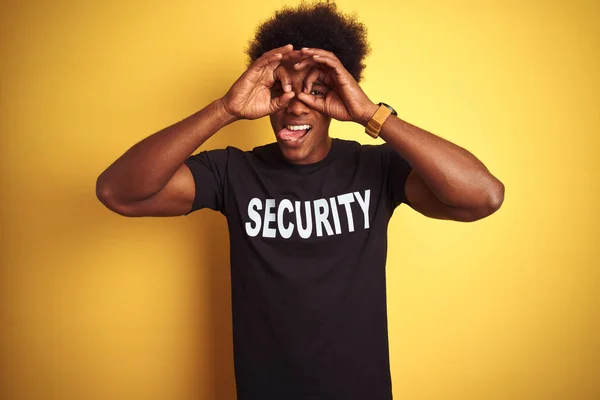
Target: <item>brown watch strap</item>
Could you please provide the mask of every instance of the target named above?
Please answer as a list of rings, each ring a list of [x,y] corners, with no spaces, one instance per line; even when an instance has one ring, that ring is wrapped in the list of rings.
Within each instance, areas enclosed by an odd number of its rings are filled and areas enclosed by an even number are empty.
[[[381,104],[380,106],[367,125],[365,132],[374,138],[377,138],[382,127],[384,123],[387,119],[393,112],[387,107]]]

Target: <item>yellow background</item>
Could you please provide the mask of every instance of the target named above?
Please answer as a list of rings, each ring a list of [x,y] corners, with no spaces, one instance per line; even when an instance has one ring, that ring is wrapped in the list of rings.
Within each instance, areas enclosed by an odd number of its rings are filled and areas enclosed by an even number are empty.
[[[129,219],[109,212],[95,198],[95,179],[110,163],[140,139],[191,114],[222,95],[245,69],[244,49],[256,26],[283,3],[273,0],[257,2],[153,1],[106,2],[54,1],[2,2],[0,33],[1,63],[0,399],[175,399],[234,399],[227,230],[224,217],[207,209],[186,217]],[[368,27],[372,49],[362,87],[373,100],[393,104],[402,118],[472,151],[507,186],[504,206],[493,216],[471,224],[427,219],[403,205],[391,220],[388,271],[389,326],[394,395],[399,399],[600,399],[599,198],[600,100],[600,8],[597,1],[377,1],[342,0],[338,4],[343,11],[356,11]],[[234,145],[246,150],[274,139],[266,119],[234,123],[209,140],[204,149]],[[358,125],[333,123],[332,136],[371,142]]]

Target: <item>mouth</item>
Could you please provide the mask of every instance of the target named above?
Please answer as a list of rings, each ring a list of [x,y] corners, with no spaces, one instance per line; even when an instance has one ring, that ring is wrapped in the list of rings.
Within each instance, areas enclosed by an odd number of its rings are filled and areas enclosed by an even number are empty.
[[[277,137],[283,144],[291,146],[295,146],[301,144],[304,140],[312,128],[312,126],[306,124],[304,125],[287,125],[277,133]]]

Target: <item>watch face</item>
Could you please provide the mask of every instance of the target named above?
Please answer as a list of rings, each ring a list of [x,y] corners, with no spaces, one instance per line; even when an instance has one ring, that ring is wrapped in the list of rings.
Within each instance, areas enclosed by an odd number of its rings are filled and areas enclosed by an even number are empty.
[[[383,105],[391,110],[392,114],[392,115],[397,116],[397,112],[389,105],[385,103],[381,102],[380,104],[379,102],[379,105]]]

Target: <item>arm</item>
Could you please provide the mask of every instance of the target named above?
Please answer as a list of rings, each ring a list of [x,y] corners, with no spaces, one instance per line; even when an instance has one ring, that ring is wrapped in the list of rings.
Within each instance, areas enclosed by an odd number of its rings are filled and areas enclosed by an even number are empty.
[[[195,196],[196,190],[203,190],[195,186],[192,173],[184,163],[191,154],[218,130],[238,119],[255,119],[274,112],[286,106],[295,93],[289,91],[276,98],[271,98],[271,90],[276,78],[274,72],[283,57],[292,50],[292,46],[288,45],[267,52],[257,59],[232,86],[224,97],[215,101],[197,113],[146,138],[129,149],[102,173],[97,179],[96,188],[97,197],[105,206],[115,212],[125,216],[168,216],[183,215],[191,210]]]
[[[124,216],[141,216],[150,215],[159,216],[182,215],[191,209],[195,194],[194,183],[190,170],[183,163],[192,153],[217,131],[235,120],[224,108],[223,101],[219,99],[193,115],[146,138],[129,149],[102,173],[97,179],[96,190],[98,199],[109,209]]]
[[[405,195],[411,207],[417,211],[429,217],[467,222],[477,220],[488,216],[499,209],[504,199],[504,185],[470,152],[446,140],[391,115],[384,123],[379,136],[397,150],[400,154],[413,168],[407,179],[405,187]],[[373,116],[378,106],[374,104],[371,108]]]
[[[405,197],[414,209],[429,217],[462,221],[473,221],[486,217],[494,212],[501,206],[504,196],[504,185],[493,176],[481,162],[466,150],[443,139],[391,115],[384,123],[379,135],[394,148],[413,168],[405,183]],[[320,49],[304,49],[302,51],[305,58],[294,67],[300,69],[311,67],[316,68],[307,74],[306,82],[307,88],[306,93],[299,93],[299,99],[319,111],[336,119],[344,121],[354,121],[366,126],[378,107],[366,95],[355,80],[333,53]],[[308,95],[313,82],[317,79],[334,89],[323,100]]]

